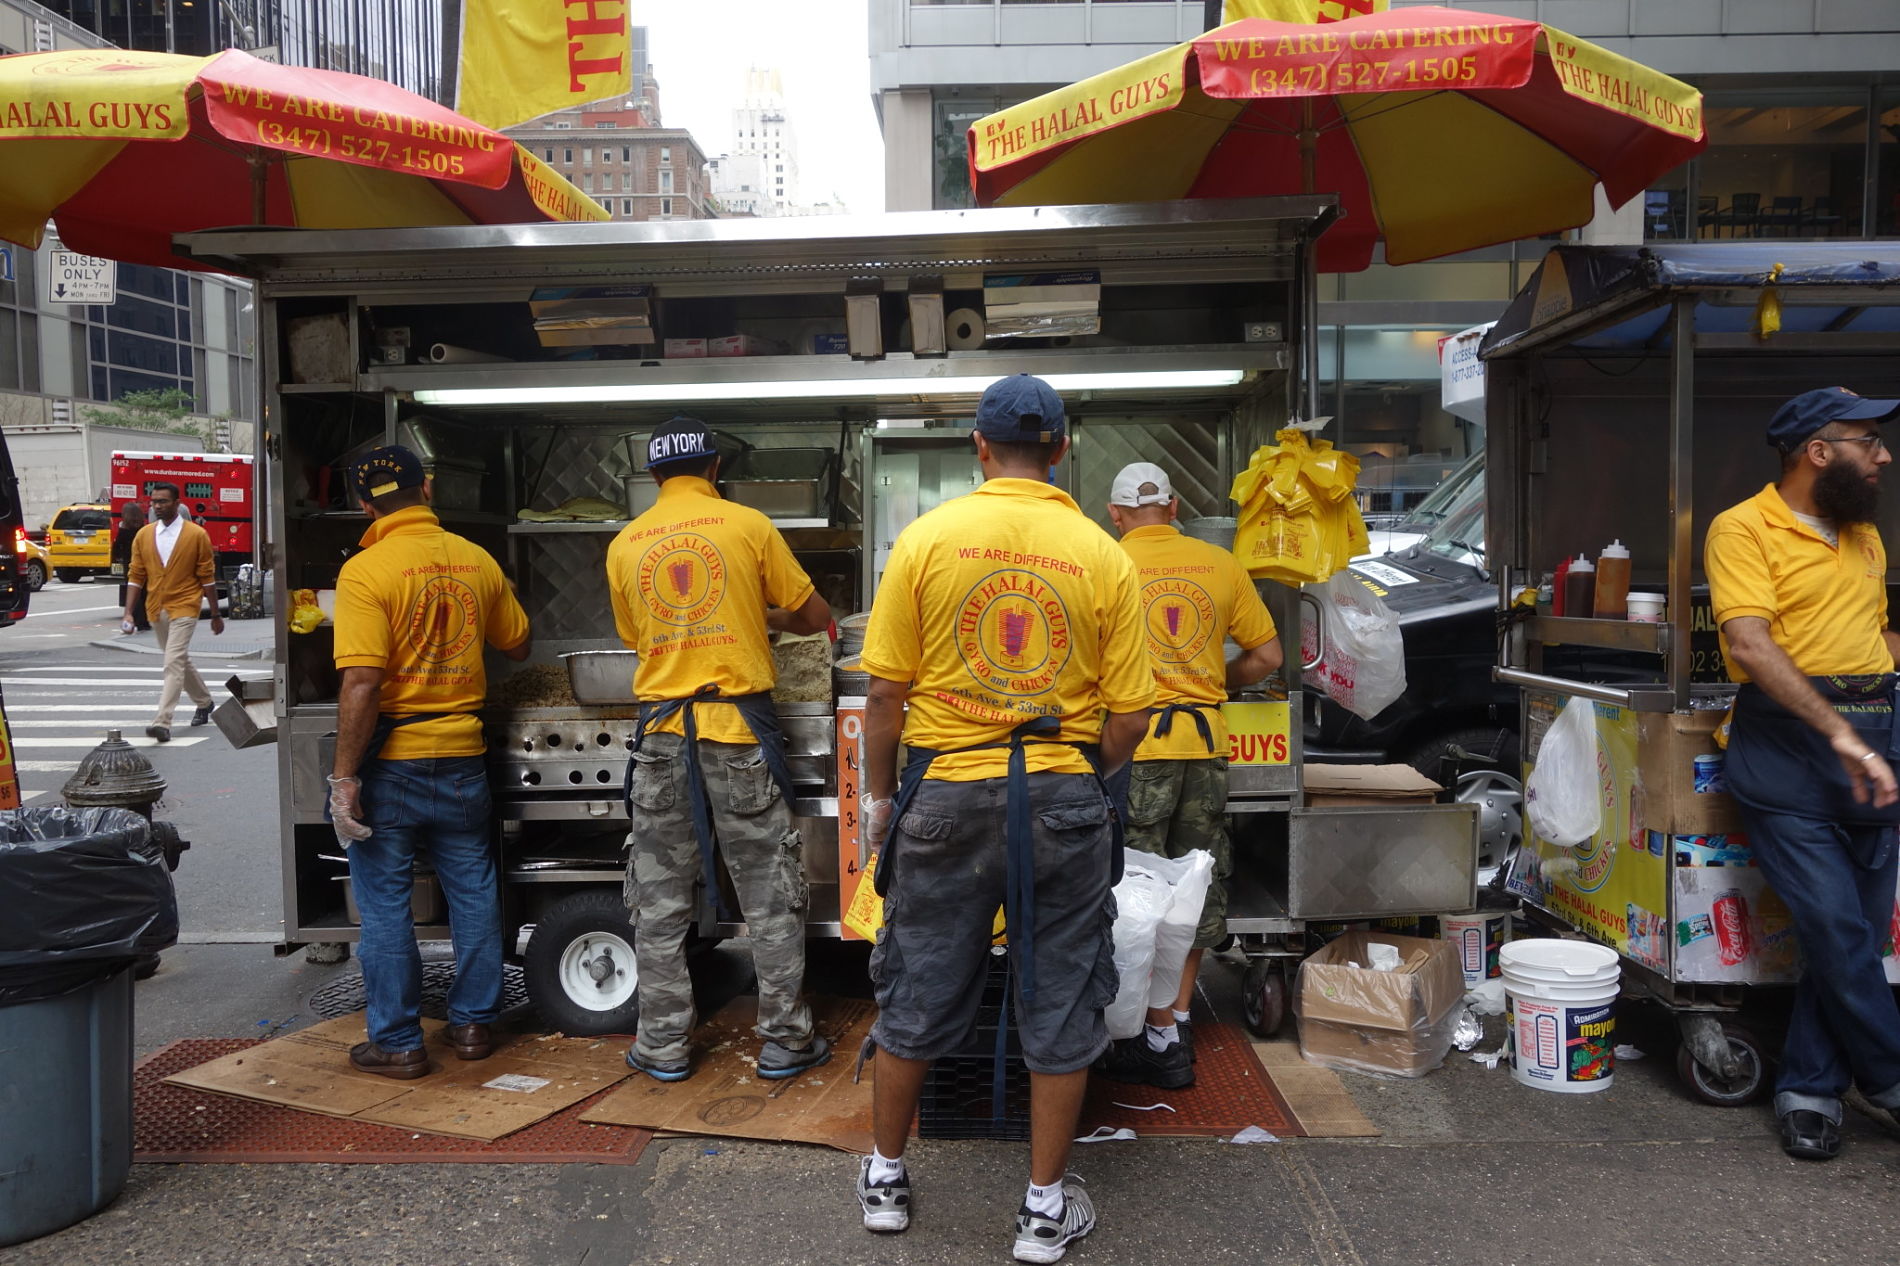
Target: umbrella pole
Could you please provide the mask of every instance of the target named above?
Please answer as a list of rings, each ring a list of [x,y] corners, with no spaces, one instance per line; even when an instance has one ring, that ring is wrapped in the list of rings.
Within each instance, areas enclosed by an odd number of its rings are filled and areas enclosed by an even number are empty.
[[[252,207],[252,225],[261,225],[267,224],[266,213],[267,161],[263,154],[254,152],[248,157],[251,175]]]
[[[1305,242],[1300,283],[1301,333],[1301,374],[1304,380],[1302,411],[1307,419],[1319,416],[1318,323],[1316,240]],[[1317,138],[1314,106],[1311,97],[1301,101],[1301,122],[1299,136],[1302,188],[1303,193],[1310,195],[1316,191],[1316,158]]]

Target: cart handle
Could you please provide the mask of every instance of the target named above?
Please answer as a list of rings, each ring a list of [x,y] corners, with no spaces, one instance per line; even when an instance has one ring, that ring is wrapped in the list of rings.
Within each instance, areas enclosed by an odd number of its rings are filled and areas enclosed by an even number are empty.
[[[1674,695],[1667,687],[1657,686],[1622,688],[1582,682],[1506,667],[1493,667],[1493,679],[1500,682],[1608,703],[1637,712],[1666,712],[1674,710]]]
[[[1302,673],[1313,670],[1324,658],[1326,641],[1324,605],[1312,594],[1302,590],[1298,594],[1300,602],[1311,606],[1314,613],[1315,625],[1315,648],[1311,660],[1303,660],[1301,667]]]

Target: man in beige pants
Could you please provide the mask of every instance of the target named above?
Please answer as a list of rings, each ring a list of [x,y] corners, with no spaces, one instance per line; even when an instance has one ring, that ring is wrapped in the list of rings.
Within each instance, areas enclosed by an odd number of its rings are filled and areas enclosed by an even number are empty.
[[[218,605],[214,553],[208,533],[180,513],[180,490],[171,482],[150,485],[152,521],[140,529],[132,544],[123,622],[130,627],[137,604],[142,597],[158,643],[164,650],[164,677],[157,712],[146,733],[161,743],[170,741],[172,717],[182,689],[196,706],[191,726],[207,724],[213,708],[212,696],[188,656],[202,602],[210,602],[212,634],[220,635],[224,628]]]

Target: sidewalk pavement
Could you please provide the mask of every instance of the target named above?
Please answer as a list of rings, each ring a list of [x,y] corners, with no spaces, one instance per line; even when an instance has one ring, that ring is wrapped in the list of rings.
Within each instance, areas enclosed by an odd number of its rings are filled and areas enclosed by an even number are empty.
[[[206,621],[194,632],[190,653],[193,660],[265,660],[271,658],[274,645],[274,620],[234,620],[227,618],[223,635],[212,635]],[[143,655],[162,657],[163,649],[148,632],[128,636],[122,635],[90,640],[89,645],[105,649]]]
[[[1789,1161],[1777,1150],[1767,1107],[1721,1110],[1691,1102],[1676,1083],[1667,1029],[1629,1007],[1619,1039],[1655,1047],[1647,1059],[1621,1066],[1609,1091],[1572,1097],[1528,1089],[1455,1053],[1444,1068],[1417,1082],[1342,1078],[1384,1137],[1231,1147],[1211,1140],[1149,1139],[1079,1148],[1072,1165],[1088,1182],[1102,1220],[1068,1260],[1088,1263],[1367,1266],[1572,1266],[1577,1260],[1818,1264],[1891,1261],[1900,1226],[1900,1145],[1849,1115],[1846,1155],[1826,1166]],[[380,1262],[690,1266],[1009,1262],[1010,1225],[1028,1165],[1026,1144],[921,1142],[911,1148],[917,1220],[904,1236],[874,1237],[859,1227],[852,1157],[821,1148],[683,1137],[653,1142],[637,1165],[135,1165],[126,1193],[103,1213],[69,1230],[0,1253],[0,1266],[129,1259],[143,1266]],[[159,976],[139,986],[138,1047],[142,1054],[178,1037],[260,1035],[309,1022],[302,999],[344,967],[313,967],[260,946],[205,945],[168,950]],[[702,1015],[750,981],[744,950],[724,945],[699,969]],[[1238,967],[1220,960],[1203,972],[1204,995],[1221,1016],[1237,1011]],[[837,945],[813,944],[815,971],[838,970]]]

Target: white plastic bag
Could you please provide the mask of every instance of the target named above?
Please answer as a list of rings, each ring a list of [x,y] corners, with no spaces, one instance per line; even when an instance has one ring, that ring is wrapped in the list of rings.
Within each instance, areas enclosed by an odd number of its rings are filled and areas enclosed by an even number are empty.
[[[1118,909],[1113,929],[1115,963],[1120,977],[1117,995],[1106,1009],[1105,1020],[1111,1038],[1132,1038],[1141,1032],[1149,1007],[1170,1005],[1178,995],[1182,970],[1193,941],[1213,871],[1212,854],[1196,849],[1180,859],[1168,859],[1134,849],[1124,849],[1124,877],[1114,890]]]
[[[1539,839],[1563,847],[1571,847],[1595,836],[1602,826],[1598,768],[1598,745],[1593,704],[1587,699],[1572,696],[1545,736],[1524,791],[1524,809]]]
[[[1317,598],[1322,614],[1316,623],[1312,609],[1302,603],[1302,660],[1310,659],[1315,649],[1323,650],[1319,662],[1304,674],[1306,684],[1321,690],[1341,706],[1363,718],[1372,719],[1401,696],[1406,687],[1403,640],[1398,621],[1386,604],[1348,571],[1341,571],[1326,581],[1305,586],[1302,591]]]

